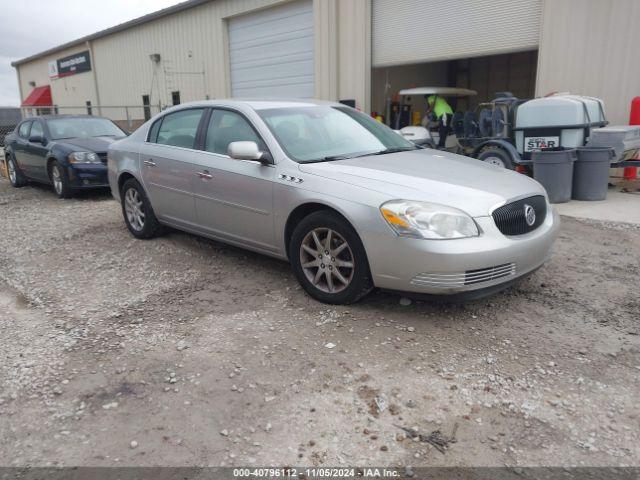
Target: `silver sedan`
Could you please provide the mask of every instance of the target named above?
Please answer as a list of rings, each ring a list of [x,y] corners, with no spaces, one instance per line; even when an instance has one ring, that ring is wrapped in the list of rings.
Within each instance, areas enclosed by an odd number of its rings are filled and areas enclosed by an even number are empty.
[[[289,261],[300,284],[314,298],[327,303],[347,303],[357,301],[374,287],[417,294],[477,297],[498,291],[539,268],[548,258],[559,228],[559,219],[550,206],[544,188],[526,176],[462,156],[418,148],[387,127],[360,112],[340,104],[314,101],[226,101],[193,102],[166,110],[145,124],[129,137],[109,147],[109,179],[113,196],[121,202],[124,220],[131,234],[143,240],[157,236],[165,225]]]

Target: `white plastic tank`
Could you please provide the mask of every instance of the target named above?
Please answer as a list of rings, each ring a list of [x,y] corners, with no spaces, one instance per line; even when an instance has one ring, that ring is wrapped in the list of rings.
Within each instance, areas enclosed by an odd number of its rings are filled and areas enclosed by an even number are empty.
[[[523,129],[515,132],[516,147],[519,153],[527,153],[538,148],[553,147],[562,147],[573,148],[585,145],[585,125],[592,125],[596,128],[603,125],[605,121],[603,104],[601,100],[591,97],[566,94],[558,94],[552,96],[530,100],[518,106],[515,129]]]

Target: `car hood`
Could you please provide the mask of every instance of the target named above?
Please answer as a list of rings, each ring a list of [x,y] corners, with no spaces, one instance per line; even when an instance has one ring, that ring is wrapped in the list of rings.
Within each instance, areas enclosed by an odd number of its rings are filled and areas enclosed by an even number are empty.
[[[85,151],[100,152],[107,152],[109,145],[125,137],[92,137],[90,138],[85,138],[63,139],[56,141],[59,143],[67,146],[72,149],[75,148]]]
[[[321,176],[376,191],[387,195],[392,199],[400,199],[426,201],[451,206],[462,210],[474,217],[488,216],[495,207],[508,201],[534,195],[545,195],[545,191],[541,185],[524,175],[471,158],[434,150],[417,150],[392,154],[367,156],[351,159],[320,163],[300,164],[300,170],[307,173]]]

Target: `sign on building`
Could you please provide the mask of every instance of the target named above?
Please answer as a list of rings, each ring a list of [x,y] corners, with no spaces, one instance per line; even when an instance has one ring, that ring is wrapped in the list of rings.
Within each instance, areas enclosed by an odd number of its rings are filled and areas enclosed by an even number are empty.
[[[49,62],[49,77],[53,79],[85,72],[91,71],[91,64],[90,53],[89,50],[65,57],[64,58]]]

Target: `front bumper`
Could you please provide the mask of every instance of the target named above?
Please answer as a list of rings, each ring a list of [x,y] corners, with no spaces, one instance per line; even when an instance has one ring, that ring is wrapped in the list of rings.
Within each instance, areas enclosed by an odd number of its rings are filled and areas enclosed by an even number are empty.
[[[73,188],[77,189],[86,188],[101,188],[109,186],[108,177],[108,170],[106,164],[73,164],[68,169],[69,179]]]
[[[482,231],[479,237],[453,240],[425,240],[386,235],[368,239],[366,247],[375,286],[384,289],[433,295],[456,295],[484,290],[488,292],[500,290],[499,286],[508,285],[536,270],[550,258],[553,243],[557,237],[560,224],[559,216],[549,206],[549,212],[543,224],[534,231],[524,235],[506,236],[499,231],[492,217],[482,217],[474,219]]]

